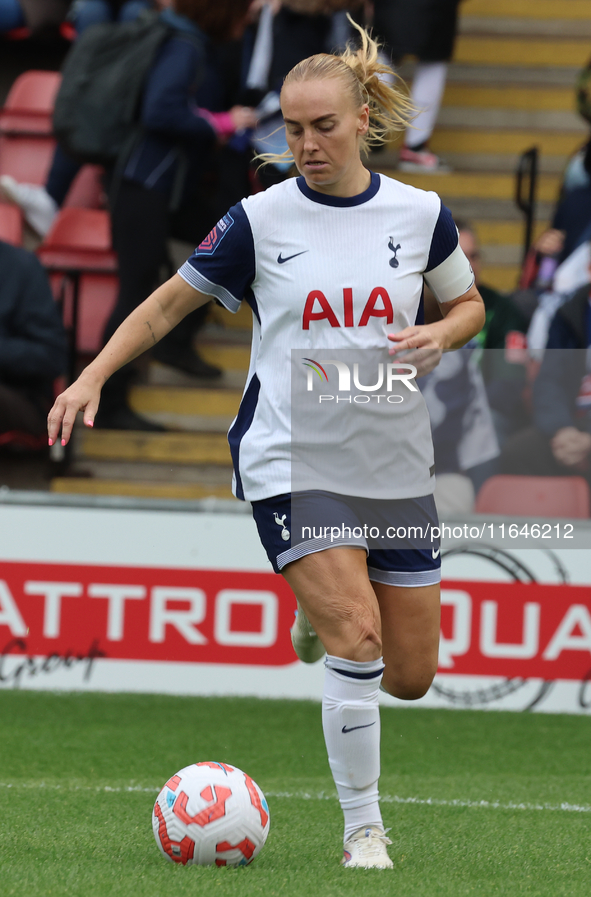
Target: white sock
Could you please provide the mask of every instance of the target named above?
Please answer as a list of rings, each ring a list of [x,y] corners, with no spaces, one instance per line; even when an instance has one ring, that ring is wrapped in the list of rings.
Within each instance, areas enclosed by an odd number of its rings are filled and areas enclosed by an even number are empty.
[[[378,780],[380,773],[380,724],[378,696],[384,665],[382,659],[368,662],[357,662],[327,655],[322,710],[323,727],[329,762],[345,820],[344,841],[362,826],[375,825],[383,829],[382,817],[379,806]]]
[[[419,110],[412,122],[413,127],[408,129],[406,133],[406,145],[411,148],[418,146],[429,140],[433,131],[438,115],[445,87],[447,68],[447,63],[443,62],[418,63],[414,74],[411,92],[411,98],[415,108]]]

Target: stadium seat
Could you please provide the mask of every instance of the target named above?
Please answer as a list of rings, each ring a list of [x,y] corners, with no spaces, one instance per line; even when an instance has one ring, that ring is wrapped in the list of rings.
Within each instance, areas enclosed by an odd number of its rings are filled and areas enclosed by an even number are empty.
[[[65,322],[70,334],[70,354],[69,377],[71,382],[74,377],[76,356],[79,351],[95,351],[99,346],[104,324],[113,306],[117,292],[117,257],[112,249],[110,218],[106,211],[91,209],[69,207],[59,212],[49,232],[37,251],[37,255],[50,274],[61,274],[59,292],[63,305]],[[54,293],[56,289],[56,278],[52,277]]]
[[[6,203],[0,203],[0,240],[15,246],[22,246],[23,234],[23,218],[21,210],[16,206]]]
[[[55,140],[49,136],[31,136],[0,134],[0,175],[10,175],[20,183],[28,183],[38,185],[44,185],[52,162],[55,146]]]
[[[76,177],[61,208],[72,207],[77,207],[95,209],[104,209],[106,203],[105,192],[102,181],[103,170],[100,166],[92,165],[84,165]]]
[[[4,106],[0,111],[0,133],[19,135],[43,135],[50,136],[52,132],[52,117],[55,100],[61,81],[61,75],[56,72],[31,70],[20,75],[12,85]]]
[[[487,513],[511,516],[531,516],[581,519],[590,517],[590,499],[589,486],[584,478],[575,476],[553,477],[499,475],[492,477],[483,484],[476,499],[475,512],[482,514]]]
[[[47,449],[47,439],[46,435],[38,437],[25,432],[15,430],[0,433],[0,449],[7,448],[17,452],[30,451],[36,452]]]

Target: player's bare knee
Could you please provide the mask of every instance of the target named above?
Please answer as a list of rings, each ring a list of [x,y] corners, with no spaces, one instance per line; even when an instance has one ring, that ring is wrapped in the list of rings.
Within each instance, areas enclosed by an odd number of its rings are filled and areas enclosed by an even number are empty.
[[[408,672],[403,673],[393,672],[389,673],[386,667],[382,682],[383,689],[392,696],[402,700],[407,700],[409,701],[421,699],[428,691],[435,675],[425,670],[413,674]]]

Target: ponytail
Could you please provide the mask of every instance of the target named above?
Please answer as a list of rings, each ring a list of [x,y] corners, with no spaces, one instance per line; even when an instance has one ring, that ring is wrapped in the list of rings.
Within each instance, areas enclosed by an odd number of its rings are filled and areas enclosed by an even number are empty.
[[[416,113],[403,81],[386,65],[379,61],[380,46],[367,30],[358,25],[348,13],[348,19],[360,35],[361,47],[355,48],[349,44],[342,55],[318,54],[302,60],[288,73],[283,82],[284,87],[290,83],[331,78],[341,79],[356,108],[360,108],[366,103],[369,107],[370,120],[368,132],[361,139],[360,151],[366,155],[370,147],[383,144],[396,134],[405,130]],[[291,153],[287,150],[284,154],[263,153],[258,156],[264,163],[292,161]]]

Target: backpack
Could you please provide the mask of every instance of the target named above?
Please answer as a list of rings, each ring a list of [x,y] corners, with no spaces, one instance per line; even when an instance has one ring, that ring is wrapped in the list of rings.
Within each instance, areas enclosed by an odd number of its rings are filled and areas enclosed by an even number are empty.
[[[53,120],[54,134],[65,152],[82,163],[112,165],[126,152],[130,151],[141,130],[140,109],[144,85],[157,53],[166,39],[177,31],[163,21],[157,13],[147,13],[130,22],[98,24],[86,30],[69,51],[62,70],[62,83],[56,99]]]

